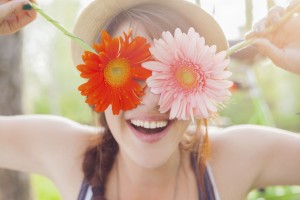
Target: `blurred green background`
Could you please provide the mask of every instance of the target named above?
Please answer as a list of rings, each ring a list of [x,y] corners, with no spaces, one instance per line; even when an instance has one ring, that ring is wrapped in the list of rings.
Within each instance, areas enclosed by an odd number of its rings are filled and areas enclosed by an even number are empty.
[[[85,80],[79,79],[79,74],[72,62],[70,51],[70,40],[40,17],[24,30],[23,71],[25,75],[24,94],[24,105],[26,113],[47,114],[61,115],[82,123],[90,124],[92,116],[90,110],[82,98],[76,88]],[[237,82],[239,89],[233,91],[233,96],[221,113],[221,117],[217,124],[224,127],[236,124],[246,124],[250,123],[270,125],[296,132],[300,130],[300,105],[300,77],[273,66],[267,59],[258,59],[254,62],[237,61],[233,59],[229,68],[234,74],[232,79]],[[284,1],[255,0],[251,1],[227,0],[225,6],[223,1],[203,1],[195,1],[199,3],[219,21],[229,39],[242,39],[244,34],[249,30],[255,20],[265,15],[269,7],[276,3],[284,5]],[[81,8],[91,0],[67,0],[58,1],[46,0],[39,2],[42,8],[53,16],[68,29],[72,30],[77,15]],[[300,187],[276,187],[268,188],[263,192],[254,191],[249,194],[248,200],[278,199],[291,200],[300,199]],[[37,175],[32,175],[32,183],[35,194],[38,200],[59,200],[60,196],[54,185],[46,179]],[[241,16],[238,20],[235,16]]]

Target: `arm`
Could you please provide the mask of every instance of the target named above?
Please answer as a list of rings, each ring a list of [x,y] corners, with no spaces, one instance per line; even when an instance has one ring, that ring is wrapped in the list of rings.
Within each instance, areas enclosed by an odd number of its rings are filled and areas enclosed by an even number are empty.
[[[36,13],[34,10],[30,10],[30,7],[26,6],[24,8],[24,5],[28,4],[29,0],[25,0],[15,1],[17,0],[10,1],[4,0],[0,0],[0,35],[7,35],[12,34],[18,31],[26,25],[28,24],[36,18]]]
[[[247,185],[243,192],[247,193],[250,189],[263,187],[273,185],[300,185],[300,135],[279,129],[252,125],[243,125],[225,129],[224,131],[212,140],[215,146],[213,150],[213,156],[222,161],[217,163],[224,169],[228,169],[229,173],[228,176],[236,182],[232,184],[237,184],[237,187],[242,184]],[[224,179],[228,181],[228,177]],[[243,183],[239,183],[239,181],[243,181]]]
[[[300,4],[300,0],[294,0],[287,9],[279,7],[275,7],[269,11],[268,16],[257,23],[253,26],[253,31],[248,34],[246,38],[256,37],[257,39],[254,40],[254,44],[257,48],[260,53],[268,57],[272,60],[274,64],[286,70],[300,75],[300,56],[299,58],[300,50],[300,15],[299,13],[288,21],[281,27],[277,30],[273,32],[269,33],[265,33],[266,28],[270,25],[276,25],[280,20],[283,14],[293,7]]]
[[[269,128],[263,127],[265,128],[259,127],[261,128],[257,128],[257,135],[261,148],[257,153],[260,154],[260,161],[263,167],[259,170],[259,175],[254,185],[257,187],[264,187],[270,185],[300,185],[300,135],[286,131],[278,129]]]
[[[71,170],[66,166],[71,166],[76,163],[77,168],[79,163],[92,135],[96,132],[94,129],[79,124],[70,120],[61,117],[34,115],[29,116],[24,116],[0,117],[0,167],[5,168],[28,172],[35,172],[50,177],[54,176],[55,171]]]

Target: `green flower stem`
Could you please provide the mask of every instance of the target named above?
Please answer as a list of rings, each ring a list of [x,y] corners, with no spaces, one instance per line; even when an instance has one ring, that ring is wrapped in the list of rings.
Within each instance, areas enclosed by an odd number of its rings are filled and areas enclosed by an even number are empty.
[[[227,50],[227,56],[230,56],[235,53],[243,49],[249,47],[247,46],[251,46],[254,40],[253,38],[251,39],[245,40],[234,45]]]
[[[277,30],[279,28],[295,14],[295,13],[300,11],[300,4],[299,4],[285,14],[284,15],[281,19],[279,23],[277,25],[273,26],[273,25],[268,27],[264,32],[266,34],[270,33]],[[231,47],[227,50],[227,55],[230,56],[235,53],[247,47],[252,45],[255,38],[256,37],[252,38],[247,40],[245,40]]]
[[[97,54],[97,53],[92,47],[87,44],[80,38],[74,35],[70,32],[67,30],[54,19],[42,10],[38,5],[34,3],[30,3],[30,4],[34,10],[35,10],[48,21],[51,23],[61,31],[67,36],[69,37],[86,50]]]

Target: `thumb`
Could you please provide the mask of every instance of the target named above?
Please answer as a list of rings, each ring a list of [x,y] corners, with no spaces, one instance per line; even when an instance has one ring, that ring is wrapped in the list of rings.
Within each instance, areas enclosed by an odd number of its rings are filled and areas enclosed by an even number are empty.
[[[280,66],[281,66],[284,64],[285,60],[284,51],[276,46],[268,40],[263,38],[258,38],[253,41],[253,44],[261,54],[271,59],[275,65]]]
[[[13,0],[15,1],[10,1],[4,4],[0,5],[0,22],[6,17],[14,13],[16,13],[23,9],[22,8],[24,4],[29,3],[29,1],[23,0]]]

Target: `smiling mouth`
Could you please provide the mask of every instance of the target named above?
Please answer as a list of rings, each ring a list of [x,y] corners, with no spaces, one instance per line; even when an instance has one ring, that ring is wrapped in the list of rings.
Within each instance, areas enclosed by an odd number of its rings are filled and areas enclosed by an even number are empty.
[[[171,123],[171,121],[170,120],[152,121],[134,120],[128,120],[129,123],[131,127],[132,127],[137,131],[144,134],[155,134],[160,133],[166,129]]]

